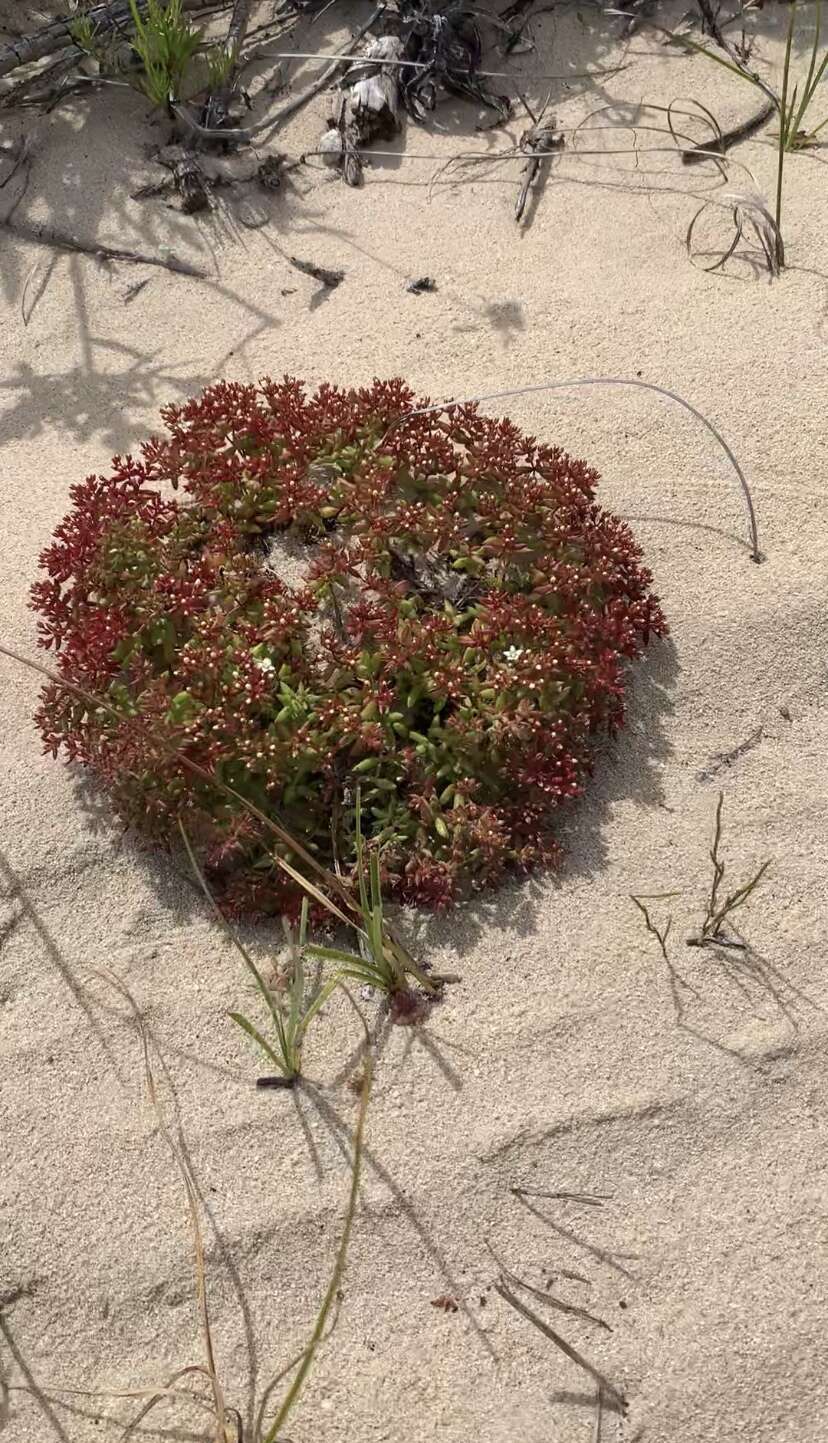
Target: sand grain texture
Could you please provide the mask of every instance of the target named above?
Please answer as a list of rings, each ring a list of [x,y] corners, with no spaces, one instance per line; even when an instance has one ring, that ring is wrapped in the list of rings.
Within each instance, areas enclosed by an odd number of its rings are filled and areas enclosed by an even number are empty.
[[[608,1321],[612,1332],[551,1312],[548,1320],[627,1394],[627,1418],[604,1411],[603,1443],[818,1443],[826,1434],[826,873],[828,866],[826,614],[826,193],[818,157],[792,157],[785,204],[789,270],[772,286],[743,262],[719,278],[692,267],[682,234],[707,182],[666,155],[561,158],[524,233],[512,221],[520,167],[428,182],[455,149],[503,146],[501,135],[474,135],[472,108],[446,104],[443,134],[409,128],[401,145],[435,160],[377,165],[359,192],[313,170],[277,195],[249,198],[271,218],[261,230],[240,224],[238,199],[205,220],[128,199],[147,171],[139,146],[160,133],[140,99],[117,91],[60,107],[41,127],[20,215],[113,244],[170,249],[207,269],[208,281],[61,255],[0,236],[4,316],[0,404],[3,640],[32,655],[35,624],[25,605],[38,554],[67,507],[69,485],[148,435],[160,406],[219,378],[288,373],[351,384],[399,374],[431,396],[464,395],[581,374],[637,376],[676,389],[723,427],[752,481],[766,561],[751,564],[738,485],[702,428],[652,395],[586,391],[501,402],[518,424],[585,457],[601,471],[600,500],[630,520],[643,545],[672,629],[635,677],[627,729],[601,751],[590,793],[562,827],[568,859],[560,875],[512,886],[447,920],[406,919],[422,955],[463,977],[419,1038],[398,1029],[382,1048],[368,1126],[364,1183],[339,1320],[287,1431],[293,1442],[589,1443],[594,1433],[594,1385],[495,1295],[487,1239],[513,1271]],[[348,1010],[332,1004],[308,1044],[309,1088],[294,1096],[252,1089],[258,1065],[224,1016],[247,996],[237,962],[183,875],[111,828],[105,805],[87,783],[42,755],[31,721],[38,681],[3,661],[0,875],[1,1367],[13,1390],[0,1434],[11,1443],[115,1439],[136,1405],[55,1390],[144,1387],[200,1356],[183,1190],[143,1094],[139,1041],[118,1000],[90,971],[111,967],[134,993],[162,1059],[165,1107],[180,1120],[203,1201],[216,1350],[228,1397],[247,1419],[266,1380],[304,1345],[332,1265],[348,1184],[344,1149],[357,1105],[336,1077],[356,1038]],[[637,36],[618,75],[555,89],[558,123],[572,125],[596,107],[698,94],[728,126],[754,104],[747,86]],[[718,788],[725,789],[725,855],[735,881],[772,855],[773,867],[742,920],[758,959],[745,966],[683,945],[702,909]],[[538,54],[519,63],[550,72],[621,57],[572,17],[537,19]],[[674,959],[685,980],[678,1017],[664,965],[627,894],[676,889]],[[135,1436],[197,1439],[204,1420],[164,1406]],[[292,154],[313,146],[325,116],[320,98],[277,139]],[[512,1193],[512,1186],[612,1194],[602,1209]],[[775,171],[771,142],[761,135],[740,150],[767,194]],[[345,282],[323,296],[288,256],[346,270]],[[329,14],[313,36],[335,46],[344,36]],[[436,294],[407,294],[407,277],[435,277]],[[731,763],[720,760],[761,728],[761,737]],[[271,935],[249,928],[249,941],[265,956]],[[445,1293],[461,1300],[457,1314],[431,1306]]]

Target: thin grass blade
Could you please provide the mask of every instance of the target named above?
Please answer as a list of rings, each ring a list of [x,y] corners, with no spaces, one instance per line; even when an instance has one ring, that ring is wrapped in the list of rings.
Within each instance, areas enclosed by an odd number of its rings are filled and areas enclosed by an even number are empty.
[[[284,1076],[293,1076],[291,1069],[286,1064],[276,1053],[252,1022],[241,1014],[237,1012],[229,1012],[228,1015],[235,1024],[251,1038]]]

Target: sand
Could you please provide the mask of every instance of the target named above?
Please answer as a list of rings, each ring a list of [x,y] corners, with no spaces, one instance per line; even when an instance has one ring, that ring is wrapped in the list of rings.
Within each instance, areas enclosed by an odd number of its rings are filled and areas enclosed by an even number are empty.
[[[563,870],[513,885],[444,919],[402,919],[421,956],[463,976],[421,1032],[391,1031],[378,1056],[362,1189],[336,1330],[323,1347],[285,1436],[299,1440],[585,1443],[597,1436],[594,1381],[492,1291],[499,1265],[606,1321],[608,1329],[523,1297],[627,1396],[627,1417],[603,1409],[603,1443],[817,1443],[826,1431],[826,867],[828,863],[826,616],[826,192],[820,152],[790,159],[784,211],[789,267],[772,285],[744,253],[715,275],[690,264],[683,232],[712,181],[666,154],[562,157],[523,232],[512,221],[518,166],[428,181],[453,152],[504,146],[502,134],[474,134],[475,109],[450,101],[438,113],[444,132],[408,128],[400,148],[432,159],[388,160],[352,191],[327,174],[302,169],[275,199],[253,194],[204,220],[128,196],[152,171],[140,148],[160,134],[139,97],[118,90],[63,105],[39,126],[29,189],[16,214],[110,244],[172,251],[205,267],[207,280],[62,255],[0,236],[2,267],[2,641],[32,656],[36,639],[26,597],[40,551],[67,507],[69,486],[149,434],[160,406],[222,376],[251,380],[268,371],[347,383],[400,374],[431,396],[466,395],[581,375],[636,376],[677,390],[723,428],[752,483],[765,561],[752,564],[740,491],[724,457],[698,422],[650,393],[595,390],[528,396],[492,406],[599,467],[601,500],[630,521],[645,549],[672,631],[634,676],[628,727],[601,751],[587,796],[562,823]],[[224,1014],[253,1001],[236,957],[180,871],[113,828],[105,802],[79,775],[43,756],[31,721],[38,681],[2,660],[0,1075],[2,1128],[0,1279],[5,1438],[11,1443],[116,1439],[140,1403],[92,1392],[144,1389],[201,1357],[184,1189],[145,1095],[139,1039],[122,1000],[93,973],[108,967],[131,989],[152,1037],[166,1116],[181,1128],[201,1196],[216,1357],[229,1402],[250,1422],[266,1382],[304,1347],[333,1264],[349,1182],[347,1147],[358,1107],[341,1074],[359,1038],[347,1007],[331,1003],[307,1045],[308,1088],[294,1095],[256,1092],[257,1061]],[[550,82],[559,123],[571,126],[602,104],[624,119],[633,103],[696,95],[728,126],[755,104],[747,85],[639,34],[624,52],[603,23],[569,14],[534,21],[539,50],[508,65],[552,73],[624,61],[626,69],[590,81]],[[725,857],[734,883],[774,860],[742,919],[753,950],[745,959],[684,946],[703,911],[718,790],[725,791]],[[678,890],[653,916],[673,915],[675,985],[628,894]],[[196,1440],[210,1421],[169,1401],[135,1435]],[[292,156],[314,145],[325,116],[322,96],[276,138]],[[763,134],[738,151],[767,196],[774,183],[773,143]],[[289,265],[290,255],[346,270],[344,283],[326,295]],[[602,1207],[512,1193],[514,1186],[608,1195]],[[330,11],[313,32],[314,46],[342,43],[343,17]],[[244,935],[262,959],[273,956],[277,931],[249,926]],[[436,293],[409,295],[405,278],[429,274]],[[629,147],[628,130],[595,139]],[[670,141],[641,130],[641,146]]]

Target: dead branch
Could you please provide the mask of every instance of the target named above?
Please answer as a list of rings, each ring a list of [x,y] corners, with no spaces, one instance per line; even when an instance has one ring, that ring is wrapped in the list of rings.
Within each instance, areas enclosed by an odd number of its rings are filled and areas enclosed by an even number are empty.
[[[551,116],[545,124],[543,119],[545,108],[536,119],[525,100],[523,102],[533,122],[532,127],[522,135],[519,150],[528,157],[522,173],[523,177],[515,208],[515,219],[517,223],[521,222],[531,189],[541,170],[542,158],[563,147],[564,143],[564,135],[555,133],[555,117]]]
[[[87,57],[74,44],[58,50],[47,65],[36,71],[27,74],[4,92],[0,98],[0,109],[6,110],[25,105],[48,104],[64,93],[66,77]]]
[[[11,161],[10,168],[0,181],[0,190],[7,186],[18,171],[30,158],[34,139],[34,134],[26,136],[21,136],[5,153]]]
[[[388,35],[371,42],[363,58],[347,70],[340,83],[342,91],[335,116],[329,121],[329,128],[320,142],[320,150],[327,163],[340,164],[346,184],[357,186],[362,178],[362,164],[358,149],[378,139],[390,139],[399,128],[400,94],[399,63],[404,46],[399,37]]]
[[[227,70],[221,84],[209,94],[204,111],[204,126],[207,131],[222,131],[228,122],[230,105],[235,87],[240,53],[250,20],[251,0],[235,0],[229,24],[224,48],[227,60]]]
[[[13,220],[10,215],[0,218],[0,227],[24,241],[72,253],[84,254],[100,260],[116,260],[164,268],[174,273],[196,278],[207,278],[204,271],[173,255],[164,256],[147,254],[120,248],[114,248],[98,242],[84,242],[75,237],[51,227]]]
[[[337,59],[324,69],[314,82],[298,95],[286,102],[257,128],[257,133],[266,130],[269,135],[318,94],[322,92],[339,73],[346,61]],[[385,11],[386,5],[381,3],[377,5],[367,20],[355,34],[347,48],[347,55],[352,54],[360,42]]]
[[[337,287],[345,277],[345,272],[338,269],[329,269],[290,255],[289,262],[294,268],[320,282],[324,288],[333,289]]]
[[[766,100],[760,108],[748,119],[724,133],[712,142],[702,142],[682,152],[682,162],[686,165],[697,163],[724,153],[736,144],[752,136],[770,117],[777,108],[770,100]]]

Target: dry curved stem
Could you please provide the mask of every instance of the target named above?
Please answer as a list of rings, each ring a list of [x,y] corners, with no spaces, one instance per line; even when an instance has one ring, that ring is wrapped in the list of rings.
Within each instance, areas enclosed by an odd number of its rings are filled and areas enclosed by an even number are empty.
[[[726,868],[720,854],[720,849],[723,831],[722,820],[724,793],[720,792],[715,815],[714,838],[710,853],[710,860],[713,868],[710,893],[708,899],[705,916],[699,936],[688,938],[688,945],[696,946],[717,945],[734,946],[744,951],[744,942],[735,942],[721,936],[722,927],[734,911],[746,903],[770,866],[772,861],[768,858],[749,881],[721,901],[720,892]]]
[[[508,1287],[502,1277],[494,1285],[496,1291],[508,1304],[525,1318],[551,1341],[573,1362],[589,1374],[601,1391],[604,1399],[611,1401],[615,1409],[622,1415],[626,1414],[627,1404],[623,1393],[554,1330],[537,1314],[523,1303]]]
[[[354,1137],[351,1183],[343,1229],[333,1271],[308,1344],[302,1355],[296,1375],[267,1433],[263,1435],[262,1443],[277,1443],[280,1432],[298,1397],[324,1334],[327,1320],[339,1292],[346,1265],[348,1249],[357,1205],[362,1164],[364,1129],[371,1092],[373,1071],[369,1029],[361,1012],[347,988],[342,988],[359,1018],[366,1036],[360,1106]],[[262,1436],[260,1423],[255,1442]]]
[[[442,411],[450,411],[462,406],[477,405],[490,401],[563,389],[594,386],[621,386],[651,391],[672,400],[697,419],[714,438],[730,462],[739,481],[745,502],[749,524],[751,559],[758,564],[763,559],[759,546],[758,526],[750,489],[741,467],[729,445],[713,423],[700,411],[680,395],[665,387],[634,378],[602,377],[584,377],[536,384],[446,401],[405,413],[389,429],[386,435],[398,424],[410,417]]]
[[[208,1377],[213,1397],[213,1405],[217,1428],[216,1443],[227,1443],[227,1410],[215,1363],[207,1292],[204,1248],[198,1209],[198,1194],[187,1157],[168,1125],[159,1097],[152,1068],[149,1038],[140,1009],[128,988],[118,976],[106,968],[93,969],[93,973],[115,990],[128,1005],[141,1040],[146,1087],[160,1132],[170,1151],[184,1183],[194,1247],[197,1296],[197,1304],[206,1363],[199,1370]],[[156,1393],[122,1436],[128,1438],[139,1422],[166,1394],[169,1384]],[[186,1369],[173,1376],[172,1382],[185,1373]]]
[[[652,894],[647,896],[630,894],[630,899],[642,914],[647,931],[656,938],[664,961],[670,965],[667,945],[673,922],[673,917],[669,916],[664,926],[660,931],[653,921],[645,901],[656,900],[666,900],[681,895],[677,891],[672,893]]]
[[[722,268],[735,252],[743,236],[743,228],[739,220],[738,213],[734,208],[733,214],[734,226],[734,237],[729,247],[712,265],[699,267],[703,270],[712,273]],[[705,202],[699,208],[689,223],[685,238],[685,245],[692,265],[697,265],[692,253],[692,238],[696,224],[701,216],[707,209],[710,202]]]
[[[667,128],[660,126],[652,126],[636,121],[619,121],[607,126],[592,126],[588,123],[599,115],[607,113],[615,108],[612,104],[604,104],[585,115],[572,130],[572,139],[570,143],[574,153],[582,154],[590,152],[579,151],[576,145],[577,136],[584,130],[629,130],[634,134],[639,131],[648,131],[658,134],[669,134],[677,147],[681,149],[679,142],[684,141],[693,145],[693,137],[677,130],[672,121],[672,115],[679,115],[698,120],[697,110],[678,110],[679,99],[666,106],[651,102],[639,102],[636,107],[636,112],[653,111],[664,114],[667,118]],[[715,133],[720,133],[715,117],[702,106],[698,106],[704,113]],[[685,104],[699,104],[691,99],[681,101]]]
[[[709,272],[720,269],[734,253],[748,225],[753,231],[763,253],[768,273],[772,276],[778,276],[784,264],[785,255],[783,239],[774,217],[758,191],[724,191],[719,197],[707,200],[699,208],[689,223],[685,238],[686,247],[693,265],[697,264],[692,255],[692,239],[697,223],[704,212],[711,206],[725,207],[731,210],[735,232],[734,239],[724,254],[713,265],[700,267]]]
[[[724,150],[724,136],[717,119],[707,107],[692,97],[679,97],[667,105],[666,114],[668,127],[685,164],[708,158],[711,152],[716,153]],[[690,150],[683,150],[673,122],[673,114],[680,114],[686,116],[696,115],[699,111],[702,117],[710,126],[713,139],[693,146]],[[696,110],[678,110],[679,104],[696,106]]]

